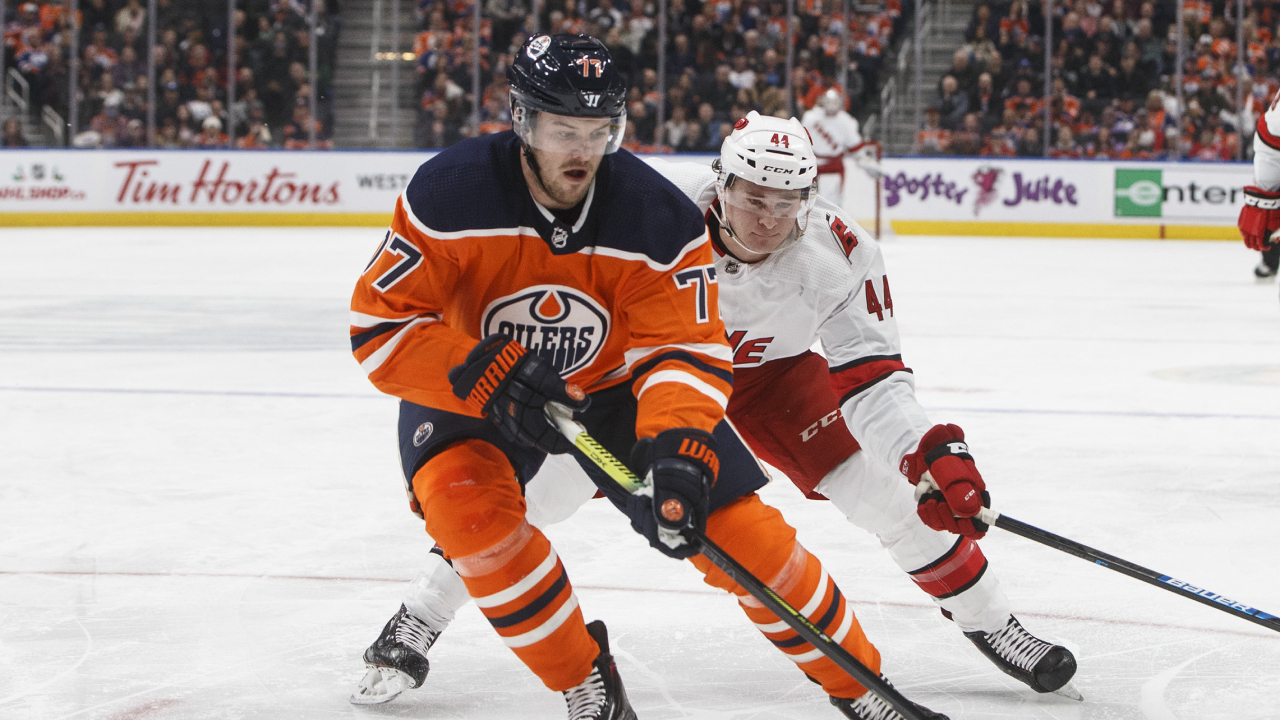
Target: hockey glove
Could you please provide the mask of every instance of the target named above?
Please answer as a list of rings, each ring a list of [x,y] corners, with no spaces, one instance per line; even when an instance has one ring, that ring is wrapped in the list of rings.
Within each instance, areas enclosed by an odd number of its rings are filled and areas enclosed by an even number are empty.
[[[974,516],[984,507],[990,507],[990,496],[970,454],[961,427],[949,424],[933,426],[923,437],[916,452],[903,457],[901,470],[913,485],[917,485],[927,470],[937,489],[918,495],[918,515],[927,526],[935,530],[946,531],[976,539],[983,537],[989,526]]]
[[[683,531],[705,532],[709,506],[709,492],[716,479],[719,467],[717,442],[711,434],[691,428],[675,428],[664,431],[652,439],[646,438],[636,443],[631,453],[631,466],[645,477],[646,487],[631,497],[633,506],[628,513],[634,529],[646,538],[652,546],[670,557],[681,559],[697,555],[701,547]]]
[[[505,336],[494,334],[479,342],[468,355],[463,363],[451,369],[448,374],[454,393],[481,415],[490,419],[506,439],[523,446],[531,446],[548,453],[557,454],[570,452],[572,446],[545,417],[543,409],[545,403],[554,400],[575,411],[585,410],[591,401],[578,386],[565,382],[545,360]]]
[[[1253,250],[1263,251],[1269,247],[1272,232],[1280,228],[1280,191],[1269,192],[1255,186],[1245,186],[1244,191],[1244,203],[1238,219],[1238,225],[1246,245]]]

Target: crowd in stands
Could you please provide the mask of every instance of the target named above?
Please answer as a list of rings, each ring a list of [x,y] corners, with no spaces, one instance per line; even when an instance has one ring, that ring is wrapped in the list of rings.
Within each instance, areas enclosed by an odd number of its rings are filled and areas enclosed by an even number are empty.
[[[1228,160],[1249,155],[1254,124],[1279,85],[1272,69],[1280,69],[1280,5],[1247,0],[1244,24],[1246,60],[1243,74],[1237,75],[1236,3],[1219,0],[1184,0],[1184,27],[1177,27],[1177,0],[1057,0],[1052,5],[1051,83],[1048,95],[1048,141],[1051,157],[1082,158]],[[939,80],[934,98],[926,110],[926,126],[917,134],[918,151],[925,154],[1044,156],[1046,132],[1044,18],[1042,3],[1023,0],[998,0],[976,6],[965,36],[966,43],[955,52],[950,70]],[[1184,32],[1183,111],[1179,113],[1176,85],[1179,31]],[[1236,107],[1239,91],[1243,91],[1243,107]]]
[[[476,45],[470,4],[440,0],[418,0],[417,11],[421,25],[414,49],[421,104],[415,143],[420,147],[445,147],[466,136],[499,131],[510,127],[509,99],[504,72],[522,43],[532,31],[584,33],[603,39],[629,85],[628,120],[624,147],[645,151],[716,151],[736,120],[751,111],[786,116],[786,3],[779,0],[670,0],[668,8],[665,99],[659,117],[657,3],[638,0],[547,0],[536,17],[528,0],[485,0],[478,40],[482,80],[478,122],[472,121],[472,59]],[[827,89],[838,85],[840,73],[842,4],[832,0],[800,0],[796,2],[792,113],[800,117]],[[900,0],[884,0],[876,5],[851,3],[846,101],[855,115],[875,96],[884,54],[906,23]]]
[[[313,125],[321,147],[329,145],[332,110],[331,88],[340,16],[337,0],[234,0],[235,97],[228,97],[228,0],[157,0],[156,34],[155,145],[162,147],[225,147],[233,142],[237,147],[309,147]],[[88,147],[138,147],[148,145],[146,129],[148,87],[147,36],[150,30],[145,0],[80,0],[79,60],[77,81],[77,127],[69,129],[73,144]],[[5,68],[17,68],[31,88],[31,117],[38,120],[41,107],[48,106],[70,123],[72,26],[70,0],[47,0],[43,2],[6,3],[10,15],[3,19]],[[309,23],[312,2],[320,2],[319,57],[320,119],[311,117],[310,41]],[[8,123],[4,141],[11,142]]]

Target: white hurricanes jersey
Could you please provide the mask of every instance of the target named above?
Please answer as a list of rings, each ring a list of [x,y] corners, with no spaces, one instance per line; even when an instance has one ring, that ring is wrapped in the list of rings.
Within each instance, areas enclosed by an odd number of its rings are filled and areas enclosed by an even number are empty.
[[[1255,184],[1263,190],[1272,191],[1280,190],[1280,93],[1278,93],[1258,122],[1253,144],[1255,153],[1254,164]]]
[[[715,263],[721,315],[734,350],[734,367],[752,367],[803,353],[819,343],[831,370],[831,381],[852,434],[867,451],[896,468],[904,455],[914,451],[931,424],[914,396],[913,376],[902,364],[891,289],[878,243],[837,206],[819,197],[811,212],[804,236],[789,247],[758,263],[744,264],[717,250]],[[707,213],[716,197],[716,174],[706,165],[652,159],[647,161]]]
[[[816,107],[806,112],[801,123],[809,132],[816,156],[823,158],[829,158],[841,156],[859,145],[863,142],[857,120],[842,110],[831,116],[827,115],[823,109]]]

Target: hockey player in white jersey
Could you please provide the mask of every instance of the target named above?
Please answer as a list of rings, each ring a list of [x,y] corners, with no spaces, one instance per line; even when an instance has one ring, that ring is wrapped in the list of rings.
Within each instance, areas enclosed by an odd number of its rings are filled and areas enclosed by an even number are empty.
[[[874,157],[866,158],[858,155],[865,147],[860,131],[858,121],[845,111],[844,98],[839,90],[831,88],[822,95],[817,105],[804,114],[802,122],[811,137],[813,148],[818,160],[819,195],[838,205],[842,204],[845,172],[844,157],[852,153],[860,165],[871,163],[867,168],[874,171]]]
[[[1272,242],[1272,235],[1280,226],[1280,107],[1280,94],[1277,94],[1264,114],[1259,118],[1253,143],[1254,153],[1254,185],[1244,187],[1244,205],[1239,216],[1238,226],[1247,247],[1261,252],[1261,260],[1254,273],[1259,280],[1268,280],[1276,275],[1280,262],[1280,243]]]
[[[738,122],[713,167],[653,160],[649,162],[704,210],[716,252],[715,279],[720,285],[720,308],[734,351],[734,390],[726,413],[754,453],[784,472],[808,497],[829,499],[855,525],[876,534],[893,559],[993,663],[1034,690],[1080,697],[1069,683],[1077,667],[1070,651],[1032,636],[1019,623],[975,539],[988,528],[973,517],[990,499],[958,426],[932,424],[915,398],[911,371],[902,363],[890,284],[878,245],[838,207],[813,193],[815,158],[805,130],[798,121],[763,117],[754,112]],[[427,671],[426,650],[469,597],[443,558],[435,555],[405,595],[404,606],[365,655],[369,667],[351,701],[378,704],[422,683]],[[544,467],[525,489],[530,519],[535,524],[562,520],[592,496],[596,488],[575,465],[563,457]],[[898,718],[871,693],[838,708],[849,718]],[[391,628],[396,622],[414,624],[402,641]],[[925,476],[939,489],[912,492]],[[823,356],[809,349],[820,342]]]

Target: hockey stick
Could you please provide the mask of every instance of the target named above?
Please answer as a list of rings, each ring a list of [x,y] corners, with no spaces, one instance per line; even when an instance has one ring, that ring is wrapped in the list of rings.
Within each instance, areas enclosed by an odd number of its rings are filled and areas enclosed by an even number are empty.
[[[990,525],[1075,556],[1101,566],[1263,626],[1280,633],[1280,617],[1265,612],[1230,599],[1209,590],[1149,569],[1017,520],[984,507],[978,514],[978,519]],[[923,493],[937,488],[926,471],[917,487],[917,500]]]
[[[907,720],[923,720],[910,701],[831,638],[797,610],[698,530],[685,530],[686,536],[698,543],[704,556],[773,613],[858,682],[890,705]],[[585,428],[573,419],[571,410],[557,403],[547,402],[546,416],[576,448],[627,492],[634,493],[645,488],[644,482],[586,432]]]

